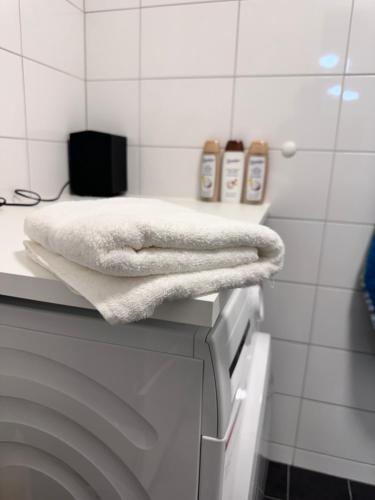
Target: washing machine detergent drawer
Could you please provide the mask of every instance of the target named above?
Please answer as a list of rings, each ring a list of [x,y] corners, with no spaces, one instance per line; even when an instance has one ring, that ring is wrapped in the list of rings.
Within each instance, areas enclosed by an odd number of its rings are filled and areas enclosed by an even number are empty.
[[[211,339],[217,385],[219,415],[218,436],[202,436],[202,443],[200,485],[199,496],[200,500],[252,500],[256,498],[259,481],[259,467],[261,452],[264,447],[264,426],[270,368],[270,335],[256,331],[261,310],[261,298],[253,296],[246,300],[237,315],[237,322],[226,335],[221,331]],[[251,290],[252,295],[260,290]],[[257,299],[260,304],[256,307]]]

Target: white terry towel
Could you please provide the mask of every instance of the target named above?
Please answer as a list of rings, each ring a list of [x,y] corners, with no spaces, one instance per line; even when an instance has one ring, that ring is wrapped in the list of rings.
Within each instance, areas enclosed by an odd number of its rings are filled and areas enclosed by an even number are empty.
[[[25,232],[32,241],[24,243],[32,258],[51,271],[73,289],[92,303],[109,323],[130,322],[149,317],[157,306],[165,299],[186,298],[214,292],[222,288],[233,288],[257,283],[267,278],[280,269],[283,260],[284,246],[279,236],[269,228],[208,215],[183,207],[158,200],[137,198],[116,198],[108,200],[68,202],[57,203],[34,211],[25,221]]]

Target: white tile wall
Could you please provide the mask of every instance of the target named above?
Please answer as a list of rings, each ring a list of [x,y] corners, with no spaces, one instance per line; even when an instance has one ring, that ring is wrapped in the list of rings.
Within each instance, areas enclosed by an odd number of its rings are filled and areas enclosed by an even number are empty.
[[[315,289],[313,286],[277,281],[273,283],[266,282],[263,288],[265,307],[265,318],[262,324],[263,331],[272,333],[273,337],[300,342],[308,342],[310,333],[313,310]],[[287,315],[284,311],[288,311]]]
[[[0,136],[4,136],[25,137],[25,132],[24,100],[23,91],[23,82],[21,61],[20,57],[4,51],[0,49],[0,107],[1,111],[0,116]]]
[[[366,254],[373,231],[373,227],[369,225],[361,225],[343,224],[327,223],[325,238],[323,246],[319,283],[325,285],[349,288],[359,288],[361,275]]]
[[[141,134],[141,140],[143,145],[166,146],[177,146],[200,147],[210,137],[217,137],[223,144],[229,136],[232,92],[232,83],[230,79],[176,79],[171,80],[143,80],[141,84],[141,121],[142,125]]]
[[[241,4],[241,19],[239,41],[239,50],[237,70],[239,74],[249,75],[258,74],[284,74],[335,73],[342,72],[344,67],[346,43],[351,5],[351,0],[313,0],[272,0],[265,2],[261,0],[249,0]]]
[[[0,139],[0,196],[11,197],[14,189],[23,187],[29,185],[29,177],[27,161],[26,143],[24,140],[6,139]]]
[[[142,169],[141,173],[142,183],[142,192],[147,195],[170,196],[176,196],[189,197],[193,193],[198,195],[198,176],[201,151],[197,149],[152,148],[142,147]]]
[[[76,7],[64,0],[21,0],[20,6],[21,12],[23,52],[25,56],[78,76],[84,78],[84,49],[82,40],[83,32],[83,15]]]
[[[26,107],[29,137],[33,139],[45,139],[63,141],[67,140],[69,133],[84,129],[85,123],[85,115],[84,82],[80,80],[25,59],[24,65],[26,94]]]
[[[375,3],[371,0],[355,0],[354,7],[349,51],[347,65],[347,71],[350,73],[375,73],[375,61],[369,48],[374,46],[375,40],[375,32],[373,28],[375,21]]]
[[[345,153],[338,153],[336,156],[328,216],[329,220],[374,224],[375,220],[375,199],[374,195],[375,177],[375,154],[355,153],[357,154]]]
[[[313,401],[303,400],[299,432],[297,442],[297,446],[306,450],[313,451],[332,456],[370,464],[375,464],[375,448],[373,444],[375,432],[375,419],[373,413]]]
[[[313,329],[312,334],[312,342],[315,344],[345,349],[351,351],[359,351],[373,353],[375,354],[375,337],[364,300],[361,292],[332,288],[318,288],[317,295]]]
[[[88,127],[92,129],[126,136],[130,145],[134,145],[139,144],[139,84],[135,81],[105,81],[101,82],[87,82],[87,89],[88,115]]]
[[[333,153],[312,151],[314,152],[299,151],[293,158],[286,158],[278,151],[270,151],[270,163],[272,167],[269,173],[267,193],[267,198],[271,203],[270,215],[280,217],[296,217],[304,219],[324,219],[326,206],[328,200],[329,180],[331,172]],[[311,196],[312,185],[314,189],[314,196]]]
[[[320,249],[323,235],[323,223],[310,221],[306,221],[282,219],[277,219],[271,218],[269,222],[270,227],[277,231],[283,239],[287,249],[284,266],[283,270],[277,274],[277,279],[306,283],[316,283],[318,274]]]
[[[140,0],[85,0],[85,8],[86,12],[101,11],[111,10],[118,9],[123,9],[136,8],[140,6]]]
[[[235,51],[238,3],[230,1],[217,4],[211,3],[171,6],[162,9],[158,8],[145,9],[142,14],[142,77],[191,76],[214,76],[233,75],[233,64]],[[209,37],[207,31],[208,23],[210,26]]]
[[[237,78],[236,83],[234,114],[234,136],[242,137],[247,141],[265,137],[273,147],[280,147],[286,140],[293,140],[299,148],[333,149],[339,100],[335,90],[340,83],[338,77],[324,77],[293,77],[253,78]]]
[[[55,142],[29,141],[29,154],[30,170],[31,180],[30,178],[31,189],[41,193],[45,197],[51,197],[56,196],[63,184],[69,179],[68,172],[67,146],[66,142],[57,143]]]
[[[0,0],[0,47],[8,49],[13,51],[19,53],[21,49],[20,30],[19,7],[19,2],[14,0]]]
[[[67,167],[66,140],[69,132],[85,127],[84,36],[84,16],[82,0],[0,0],[0,158],[0,195],[11,197],[15,188],[31,188],[41,192],[44,196],[55,195],[67,178]],[[35,141],[29,139],[42,139],[45,141]]]
[[[270,441],[279,444],[293,447],[296,435],[299,409],[299,398],[280,394],[272,394],[272,409]]]
[[[339,129],[338,142],[338,148],[343,150],[366,151],[375,151],[375,124],[373,118],[375,111],[375,75],[367,75],[365,76],[350,76],[346,77],[343,92],[342,110]]]
[[[355,353],[338,349],[330,349],[323,347],[311,346],[309,352],[308,367],[306,377],[304,396],[309,399],[328,402],[375,412],[375,393],[373,383],[375,376],[375,356],[371,354],[365,354]]]
[[[274,392],[300,397],[302,393],[304,372],[306,363],[308,346],[303,344],[274,339],[272,341],[272,357],[273,387]]]
[[[139,74],[139,45],[138,41],[139,33],[139,14],[138,10],[126,10],[122,11],[94,13],[86,15],[87,70],[87,79],[107,79],[138,78]]]

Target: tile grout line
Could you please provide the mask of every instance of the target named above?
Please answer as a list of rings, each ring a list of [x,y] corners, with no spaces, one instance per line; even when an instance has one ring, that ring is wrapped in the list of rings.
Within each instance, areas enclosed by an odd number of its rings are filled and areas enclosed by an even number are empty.
[[[318,265],[316,280],[319,284],[320,279],[325,241],[328,214],[330,203],[330,199],[336,155],[336,149],[338,142],[338,137],[340,124],[342,105],[342,97],[345,78],[345,71],[349,50],[351,29],[354,9],[354,0],[352,0],[348,26],[348,32],[345,49],[344,66],[344,70],[341,79],[340,100],[337,115],[334,143],[334,150],[331,161],[331,165],[325,211],[325,221],[323,224],[322,237],[319,250]],[[309,332],[307,353],[302,382],[301,396],[299,402],[297,421],[295,432],[293,447],[292,464],[295,465],[296,457],[296,451],[301,425],[301,419],[304,396],[306,386],[307,374],[310,361],[310,346],[316,318],[316,311],[318,290],[318,286],[315,285],[312,306],[312,317]]]
[[[275,341],[283,342],[300,345],[301,346],[308,346],[322,348],[337,351],[351,353],[373,357],[375,356],[375,352],[366,351],[362,351],[355,349],[347,349],[340,347],[327,345],[316,343],[310,342],[306,342],[278,337],[273,336],[272,339],[277,340]]]
[[[14,51],[4,47],[0,47],[0,51],[6,52],[15,56],[20,57],[22,60],[26,60],[45,67],[65,75],[76,79],[82,81],[84,80],[84,78],[74,74],[48,64],[41,61],[25,55]]]
[[[86,131],[88,128],[88,90],[87,67],[87,50],[86,21],[87,21],[85,9],[85,4],[86,0],[83,0],[83,5],[84,9],[83,14],[83,38],[84,60],[84,82],[85,104],[85,125]]]
[[[349,497],[349,500],[353,500],[353,497],[351,487],[350,481],[351,480],[347,479],[347,485]]]
[[[334,455],[318,451],[300,447],[296,447],[297,452],[298,451],[302,451],[310,453],[317,455],[321,455],[325,457],[333,458],[341,461],[353,463],[361,465],[368,466],[375,469],[375,464],[370,463],[352,459],[350,459]],[[283,446],[284,447],[293,449],[293,445],[287,445],[283,443],[276,441],[272,440],[274,441],[270,441],[271,444],[275,444],[279,446]],[[293,465],[283,462],[279,462],[282,463],[286,463],[284,464],[287,465],[291,465],[293,468]],[[373,484],[371,483],[363,483],[366,484]],[[300,466],[296,466],[294,467],[298,467]],[[355,480],[350,480],[353,481]]]
[[[139,143],[138,150],[137,166],[138,170],[137,180],[138,184],[138,194],[143,193],[142,174],[143,161],[142,138],[143,133],[142,124],[142,23],[143,19],[142,14],[142,0],[138,0],[140,1],[139,12],[139,22],[138,45],[138,87],[138,139]]]
[[[232,81],[231,109],[229,128],[229,138],[233,137],[234,116],[235,110],[236,86],[237,60],[238,61],[239,36],[240,26],[241,4],[241,0],[238,0],[237,5],[236,33],[235,37],[234,58]]]
[[[23,41],[22,30],[21,7],[21,0],[18,0],[18,6],[20,38],[21,61],[22,81],[24,106],[23,104],[24,112],[25,141],[26,155],[27,168],[28,176],[28,189],[31,189],[31,171],[30,152],[28,136],[29,133],[28,130],[27,107],[26,102],[26,86],[25,73],[23,51]]]
[[[302,399],[302,400],[325,405],[343,408],[372,415],[375,415],[375,409],[371,410],[353,406],[346,405],[341,403],[337,403],[329,401],[316,399],[307,397],[299,396],[294,394],[290,394],[282,392],[277,391],[272,393],[273,395],[287,397],[297,399]]]

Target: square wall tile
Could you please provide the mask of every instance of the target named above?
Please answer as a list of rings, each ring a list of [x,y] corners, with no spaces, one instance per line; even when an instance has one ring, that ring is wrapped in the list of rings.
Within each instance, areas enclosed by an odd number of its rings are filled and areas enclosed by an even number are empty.
[[[279,233],[285,244],[286,250],[284,267],[275,277],[279,280],[291,281],[314,284],[317,281],[320,251],[322,239],[323,227],[323,223],[317,222],[293,220],[275,219],[269,218],[268,225],[273,229]]]
[[[86,14],[86,42],[87,64],[87,79],[105,79],[138,78],[139,74],[139,20],[140,16],[138,10],[124,10],[124,11],[92,13]]]
[[[273,381],[272,388],[274,392],[295,396],[301,396],[305,366],[306,364],[308,346],[303,344],[276,339],[272,339],[272,379]]]
[[[234,117],[234,135],[248,142],[255,139],[260,138],[268,141],[271,147],[280,147],[285,141],[290,140],[294,141],[298,148],[319,149],[333,149],[339,103],[340,81],[337,77],[326,77],[273,77],[237,78],[236,83]]]
[[[338,73],[343,71],[351,8],[351,0],[313,0],[273,0],[265,2],[264,0],[249,0],[241,3],[241,15],[237,72],[242,75],[261,74],[281,74]]]
[[[58,143],[52,142],[29,141],[30,174],[31,180],[31,189],[37,191],[43,197],[55,197],[65,183],[69,180],[68,165],[67,142]],[[67,187],[65,192],[70,192]]]
[[[26,95],[26,105],[28,121],[28,134],[31,139],[45,139],[61,141],[67,140],[69,133],[85,129],[85,111],[84,82],[74,77],[69,76],[36,63],[24,60]]]
[[[369,225],[357,225],[328,223],[326,229],[319,280],[319,284],[349,288],[358,288],[363,267],[368,248],[373,231],[373,227]]]
[[[375,411],[375,394],[373,383],[375,376],[375,357],[371,354],[365,354],[355,353],[338,349],[333,349],[325,347],[311,346],[309,353],[308,367],[307,371],[304,394],[305,398],[322,401],[333,404],[353,407],[364,410]]]
[[[375,464],[375,422],[374,413],[357,410],[334,405],[304,400],[302,406],[297,447],[310,451],[362,462],[369,464]]]
[[[338,149],[346,150],[369,151],[375,151],[375,122],[373,118],[375,113],[375,74],[368,76],[349,76],[345,78],[345,83],[342,98],[342,108],[339,128],[338,141]]]
[[[310,332],[314,299],[314,286],[286,283],[278,281],[273,283],[266,281],[263,286],[265,309],[265,318],[261,326],[262,331],[269,333],[275,338],[303,342],[308,342]]]
[[[271,204],[270,215],[281,217],[297,217],[303,219],[324,219],[328,195],[329,182],[332,165],[332,153],[298,151],[294,157],[286,158],[278,151],[271,151],[269,159],[269,171],[266,198]],[[312,187],[314,185],[314,196],[310,196]]]
[[[84,78],[84,14],[65,0],[25,0],[21,0],[21,11],[22,31],[23,51],[24,55],[31,58],[80,77]]]
[[[11,200],[13,199],[13,190],[19,188],[29,188],[29,177],[27,160],[26,143],[24,140],[5,139],[0,139],[0,196],[3,196]]]
[[[137,81],[116,81],[106,82],[87,82],[87,89],[88,115],[88,128],[109,133],[124,135],[127,137],[130,145],[134,145],[139,143],[139,86]]]
[[[375,20],[375,3],[371,0],[355,0],[354,5],[350,37],[350,42],[347,65],[347,72],[352,73],[375,73],[375,61],[372,52],[369,48],[374,46],[375,42],[375,32],[374,28]]]
[[[201,148],[208,138],[217,138],[223,146],[229,137],[232,91],[232,81],[228,79],[187,79],[185,80],[144,80],[141,84],[141,101],[142,105],[141,118],[142,127],[141,136],[142,145],[169,146],[184,146]]]
[[[234,67],[238,2],[219,2],[215,3],[180,5],[175,5],[162,8],[151,8],[142,10],[142,77],[220,76],[227,75],[233,75]]]
[[[0,47],[8,49],[18,53],[20,53],[21,48],[20,35],[19,4],[19,2],[14,0],[0,0]]]
[[[289,396],[278,394],[272,394],[271,427],[270,440],[281,445],[294,446],[294,442],[296,434],[300,399],[296,397]]]
[[[8,136],[25,137],[25,132],[24,98],[23,91],[23,83],[21,59],[19,56],[11,54],[0,49],[0,72],[1,76],[0,81],[0,136]]]
[[[199,173],[199,169],[201,153],[201,149],[188,149],[152,148],[142,147],[142,194],[153,196],[176,196],[197,198],[198,193]]]
[[[123,9],[136,8],[140,6],[140,0],[85,0],[85,12],[99,11],[103,11],[117,9]]]
[[[375,337],[370,320],[368,310],[362,292],[330,288],[324,288],[318,287],[317,296],[312,337],[312,343],[317,344],[345,349],[367,352],[375,354]]]
[[[312,470],[316,470],[328,474],[334,475],[345,478],[359,480],[371,484],[375,484],[375,466],[349,460],[339,458],[327,455],[323,455],[318,453],[296,449],[294,464],[297,466]]]
[[[357,154],[343,153],[337,153],[335,160],[335,165],[332,183],[328,216],[329,220],[375,224],[375,198],[374,194],[375,178],[375,154],[355,153]]]
[[[127,194],[131,195],[134,194],[141,194],[141,187],[140,154],[140,148],[137,146],[129,146],[127,152],[127,181],[128,185]]]

